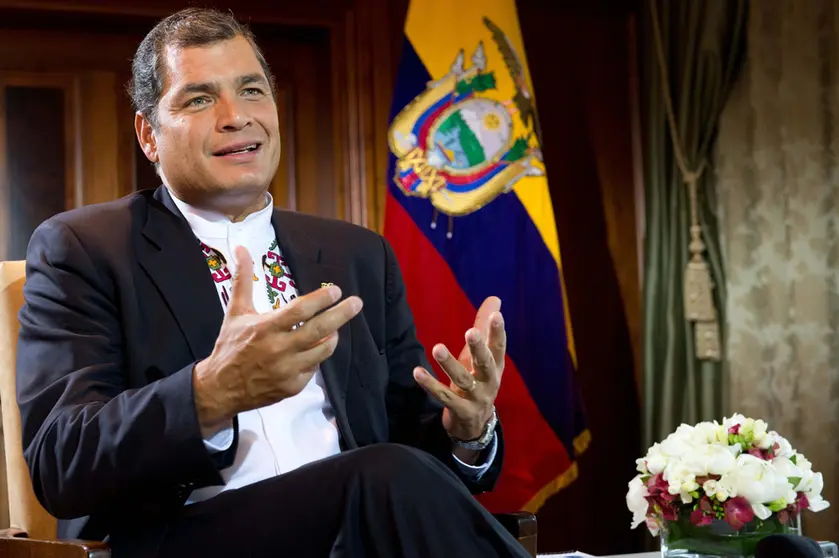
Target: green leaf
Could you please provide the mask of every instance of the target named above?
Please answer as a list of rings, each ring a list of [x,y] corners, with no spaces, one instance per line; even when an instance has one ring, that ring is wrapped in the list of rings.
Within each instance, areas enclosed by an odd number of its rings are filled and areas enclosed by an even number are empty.
[[[689,494],[694,498],[699,498],[699,493],[696,491],[694,491]]]
[[[793,454],[790,458],[790,460],[793,464],[797,465],[797,454]]]
[[[792,484],[793,488],[795,488],[801,483],[802,479],[802,477],[788,477],[788,481]]]
[[[643,475],[640,480],[645,483],[653,476],[651,475]]]
[[[772,502],[766,506],[773,512],[778,512],[786,508],[787,506],[786,502],[782,498]]]

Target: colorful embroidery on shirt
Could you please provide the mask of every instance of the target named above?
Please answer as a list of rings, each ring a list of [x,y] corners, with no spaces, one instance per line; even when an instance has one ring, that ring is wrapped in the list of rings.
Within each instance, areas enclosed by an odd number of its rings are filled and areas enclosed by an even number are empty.
[[[227,266],[227,262],[223,254],[219,251],[201,242],[200,245],[208,266],[216,283],[222,283],[231,279],[232,276]]]
[[[200,241],[201,248],[220,296],[224,309],[228,305],[230,296],[228,286],[232,279],[232,275],[228,268],[226,259],[221,251],[211,247]]]
[[[278,250],[278,244],[275,239],[270,245],[268,250],[262,257],[262,266],[266,282],[267,295],[272,308],[276,309],[294,299],[298,296],[295,283],[285,259]],[[232,286],[232,274],[229,270],[226,259],[221,251],[200,242],[201,248],[225,309],[228,305]],[[258,276],[254,273],[253,280],[258,281]]]
[[[262,256],[262,265],[266,280],[266,290],[270,303],[274,309],[279,308],[281,302],[284,304],[297,297],[296,286],[285,259],[280,254],[278,250],[278,244],[276,238],[271,244],[267,253]]]

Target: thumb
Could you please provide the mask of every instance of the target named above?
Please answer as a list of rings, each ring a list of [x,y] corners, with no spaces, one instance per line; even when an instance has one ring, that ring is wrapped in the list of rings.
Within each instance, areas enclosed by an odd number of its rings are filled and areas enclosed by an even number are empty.
[[[247,249],[241,246],[237,246],[234,251],[234,256],[236,263],[236,273],[232,279],[232,291],[229,305],[228,306],[228,315],[239,315],[255,313],[253,302],[253,261]]]

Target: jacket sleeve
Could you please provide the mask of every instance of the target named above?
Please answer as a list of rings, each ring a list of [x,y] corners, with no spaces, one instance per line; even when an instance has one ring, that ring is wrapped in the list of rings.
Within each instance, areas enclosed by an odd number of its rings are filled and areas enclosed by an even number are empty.
[[[450,468],[474,494],[492,490],[498,480],[503,462],[504,444],[500,420],[496,428],[497,442],[496,453],[490,468],[477,479],[458,466],[452,453],[452,444],[442,425],[442,405],[430,396],[413,378],[413,368],[421,366],[433,372],[423,347],[417,338],[413,316],[408,304],[403,277],[394,252],[388,241],[383,238],[385,261],[385,310],[386,352],[390,376],[387,395],[387,404],[390,436],[391,442],[415,446],[434,455]]]
[[[117,502],[141,493],[146,502],[195,486],[221,483],[218,469],[232,458],[231,452],[213,457],[203,444],[193,400],[192,373],[193,363],[139,389],[128,389],[124,365],[120,313],[116,300],[116,288],[107,269],[97,264],[68,225],[53,218],[38,227],[29,244],[17,359],[17,393],[21,416],[24,456],[30,472],[35,494],[47,511],[57,518],[66,519],[105,512]]]

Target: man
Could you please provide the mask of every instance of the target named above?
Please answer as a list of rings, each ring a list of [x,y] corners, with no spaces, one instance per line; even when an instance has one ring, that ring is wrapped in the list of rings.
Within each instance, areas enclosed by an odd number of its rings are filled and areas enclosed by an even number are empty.
[[[25,454],[36,494],[46,509],[60,519],[60,537],[108,538],[115,556],[525,556],[523,550],[470,495],[492,489],[501,468],[504,444],[493,406],[504,364],[505,336],[499,301],[493,297],[482,304],[459,360],[438,344],[432,352],[452,381],[448,386],[434,379],[416,336],[399,269],[389,245],[378,235],[357,226],[273,209],[268,189],[281,153],[272,75],[249,31],[226,14],[191,8],[161,21],[142,42],[134,58],[132,88],[138,141],[162,178],[163,187],[106,204],[78,209],[47,220],[33,235],[29,249],[18,358],[18,392]]]

